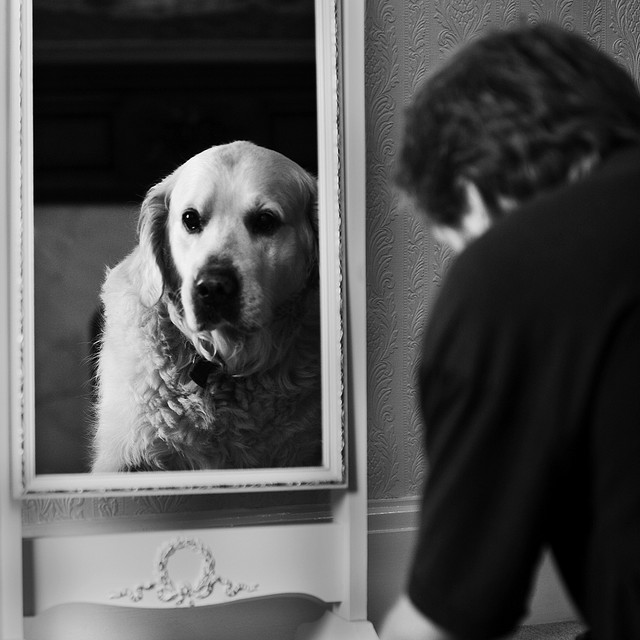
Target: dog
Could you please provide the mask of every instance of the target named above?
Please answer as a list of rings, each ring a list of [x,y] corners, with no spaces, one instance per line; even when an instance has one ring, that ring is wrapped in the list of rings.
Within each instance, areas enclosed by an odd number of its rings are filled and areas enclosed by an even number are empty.
[[[315,466],[321,464],[321,403],[317,193],[316,179],[284,155],[244,140],[212,147],[196,155],[148,191],[140,209],[137,247],[107,274],[101,293],[104,322],[98,357],[92,472],[109,472]]]

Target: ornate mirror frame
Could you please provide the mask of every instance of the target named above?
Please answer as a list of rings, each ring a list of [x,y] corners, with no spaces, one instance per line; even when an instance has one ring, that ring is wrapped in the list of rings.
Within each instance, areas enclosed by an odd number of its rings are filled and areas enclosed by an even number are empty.
[[[329,241],[344,241],[344,264],[337,270],[343,281],[345,315],[350,321],[339,325],[348,336],[339,350],[345,390],[342,402],[349,436],[349,482],[321,480],[332,487],[329,517],[314,518],[278,513],[266,523],[252,519],[241,527],[234,517],[232,527],[227,518],[170,519],[172,532],[156,514],[150,518],[127,517],[121,523],[107,514],[97,529],[74,520],[61,528],[31,527],[24,525],[22,439],[26,386],[23,368],[25,310],[32,313],[22,287],[23,245],[22,203],[29,194],[22,179],[32,158],[20,120],[31,111],[28,77],[24,75],[24,37],[28,8],[22,0],[0,0],[0,33],[5,34],[0,49],[0,76],[6,100],[0,101],[0,126],[5,133],[6,149],[0,160],[0,256],[0,368],[0,526],[0,639],[20,639],[37,621],[23,606],[23,586],[46,596],[36,610],[46,609],[39,623],[49,629],[47,598],[52,596],[68,614],[78,601],[78,593],[109,615],[115,604],[128,607],[126,621],[133,620],[134,606],[118,594],[146,579],[156,550],[160,551],[158,579],[163,586],[174,578],[174,556],[195,551],[200,554],[210,579],[197,581],[208,589],[215,580],[214,592],[225,604],[229,594],[218,586],[241,589],[233,598],[255,598],[258,616],[267,593],[317,598],[331,607],[303,637],[332,638],[345,637],[376,638],[373,628],[367,621],[367,435],[365,174],[364,29],[364,0],[324,1],[326,15],[338,15],[349,38],[325,46],[337,46],[343,58],[343,94],[344,150],[334,157],[345,165],[337,168],[325,158],[335,171],[327,175],[323,193],[341,203],[340,179],[350,186],[344,190],[344,209],[339,230]],[[26,501],[55,506],[85,500],[76,485],[67,492],[43,490],[44,496]],[[147,630],[150,619],[162,627],[165,617],[154,617],[154,608],[174,606],[163,602],[146,609],[147,599],[141,600],[137,618]],[[203,623],[209,630],[219,608],[208,599],[196,597],[193,605],[206,607]],[[97,573],[81,563],[78,543],[85,549],[97,548],[90,556],[104,564]],[[108,491],[108,498],[85,502],[114,503],[128,490]],[[209,547],[220,560],[220,575],[208,572],[212,564]],[[142,500],[198,498],[194,496],[144,495]],[[62,580],[63,594],[57,566],[78,578]],[[103,540],[116,547],[115,555],[104,555]],[[169,491],[151,490],[156,493],[183,493],[187,490],[177,487]],[[326,496],[326,492],[307,492],[306,498]],[[309,554],[321,544],[326,552]],[[55,580],[42,579],[52,569]],[[246,617],[246,608],[239,608],[236,615]],[[329,130],[323,130],[328,140],[335,140]],[[236,499],[235,495],[219,495],[220,499]]]
[[[10,138],[7,142],[12,158],[9,176],[9,363],[12,439],[12,484],[14,497],[53,496],[80,493],[87,496],[124,495],[151,493],[191,493],[341,487],[346,486],[345,373],[345,319],[343,293],[345,269],[342,197],[341,66],[340,0],[315,0],[318,127],[318,169],[321,285],[322,405],[323,464],[319,467],[98,474],[37,474],[35,462],[34,301],[33,108],[32,74],[33,52],[31,3],[26,0],[8,0],[10,52],[8,63],[10,88],[9,119]]]

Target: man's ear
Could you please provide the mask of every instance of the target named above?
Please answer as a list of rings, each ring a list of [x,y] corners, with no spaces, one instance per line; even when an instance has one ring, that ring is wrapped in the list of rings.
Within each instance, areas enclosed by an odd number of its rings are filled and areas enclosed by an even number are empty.
[[[492,224],[492,217],[480,192],[475,183],[465,180],[462,185],[466,198],[466,205],[465,212],[458,226],[454,227],[439,225],[433,227],[432,234],[437,241],[447,245],[455,252],[459,253],[463,250],[473,241],[485,233]]]

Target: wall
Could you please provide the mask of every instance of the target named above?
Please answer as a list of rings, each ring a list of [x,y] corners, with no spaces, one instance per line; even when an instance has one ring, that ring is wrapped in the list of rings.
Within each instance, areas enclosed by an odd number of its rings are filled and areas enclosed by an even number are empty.
[[[584,33],[597,46],[609,52],[637,78],[640,74],[640,6],[637,1],[619,0],[368,0],[366,21],[367,197],[369,404],[368,484],[370,503],[370,608],[374,620],[388,604],[392,593],[402,586],[401,572],[408,559],[417,502],[426,469],[421,448],[421,427],[416,405],[414,373],[421,332],[442,279],[452,259],[451,253],[434,243],[393,188],[393,174],[403,123],[403,111],[418,85],[452,49],[487,29],[517,24],[522,18],[533,23],[552,20],[568,29]],[[533,621],[545,621],[570,616],[572,612],[563,600],[547,564],[534,601]]]

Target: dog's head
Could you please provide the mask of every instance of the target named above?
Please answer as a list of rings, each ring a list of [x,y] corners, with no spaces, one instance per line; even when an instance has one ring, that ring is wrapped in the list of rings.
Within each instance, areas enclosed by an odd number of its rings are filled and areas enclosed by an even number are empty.
[[[317,281],[318,253],[316,181],[307,172],[283,155],[247,142],[235,142],[210,148],[191,158],[168,177],[149,191],[142,205],[139,226],[139,245],[153,266],[147,272],[148,301],[162,293],[169,303],[172,319],[203,356],[209,359],[217,354],[227,362],[239,356],[238,352],[260,334],[268,333],[285,309],[292,308]]]

